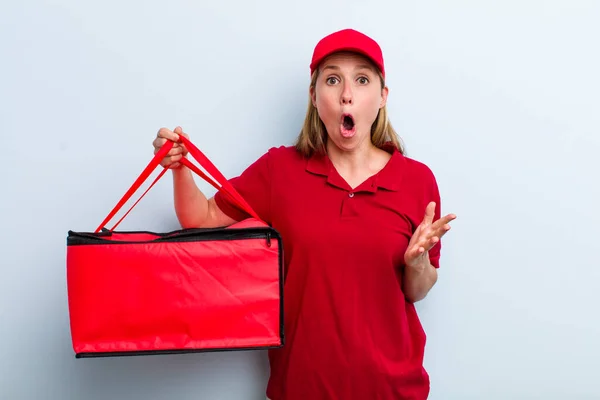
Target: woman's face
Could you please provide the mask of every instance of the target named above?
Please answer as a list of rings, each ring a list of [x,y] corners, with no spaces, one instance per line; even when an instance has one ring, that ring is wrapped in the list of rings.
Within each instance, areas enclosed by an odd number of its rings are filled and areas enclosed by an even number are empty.
[[[382,89],[380,79],[376,69],[365,57],[351,53],[336,53],[325,59],[319,67],[319,75],[315,88],[310,90],[313,104],[317,109],[319,116],[323,122],[328,133],[329,140],[342,150],[349,151],[371,145],[371,127],[377,116],[379,111],[385,104],[387,99],[388,88]]]

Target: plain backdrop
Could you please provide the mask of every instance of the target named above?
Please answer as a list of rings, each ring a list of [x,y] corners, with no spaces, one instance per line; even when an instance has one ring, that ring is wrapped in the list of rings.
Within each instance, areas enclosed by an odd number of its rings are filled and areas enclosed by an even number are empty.
[[[14,400],[56,400],[263,399],[268,373],[266,354],[260,351],[172,356],[76,360],[71,348],[65,274],[66,231],[95,229],[152,157],[151,141],[159,128],[181,126],[227,177],[235,176],[270,147],[292,143],[300,128],[307,104],[308,66],[314,45],[324,35],[347,26],[361,30],[380,42],[387,62],[390,116],[410,155],[430,166],[439,181],[444,211],[459,215],[445,239],[439,283],[418,308],[427,334],[426,367],[432,378],[431,400],[600,399],[600,280],[597,207],[600,202],[600,51],[600,3],[592,0],[417,1],[226,1],[200,2],[33,0],[0,3],[0,128],[1,153],[0,399]],[[171,175],[166,175],[121,225],[120,229],[169,230],[179,228],[173,209]],[[209,196],[213,187],[198,181]]]

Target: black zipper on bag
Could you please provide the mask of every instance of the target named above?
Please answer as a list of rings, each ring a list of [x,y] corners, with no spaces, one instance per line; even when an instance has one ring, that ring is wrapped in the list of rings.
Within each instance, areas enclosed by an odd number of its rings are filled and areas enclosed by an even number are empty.
[[[80,232],[68,231],[67,245],[83,245],[106,244],[116,245],[121,244],[144,244],[178,242],[206,241],[215,240],[261,239],[265,239],[269,248],[271,245],[271,237],[279,238],[279,234],[271,228],[244,228],[238,229],[210,228],[208,229],[186,229],[175,231],[168,233],[157,233],[146,231],[112,232],[120,234],[133,234],[137,233],[154,235],[159,236],[154,239],[134,241],[122,240],[110,240],[110,233],[104,232],[100,233]]]

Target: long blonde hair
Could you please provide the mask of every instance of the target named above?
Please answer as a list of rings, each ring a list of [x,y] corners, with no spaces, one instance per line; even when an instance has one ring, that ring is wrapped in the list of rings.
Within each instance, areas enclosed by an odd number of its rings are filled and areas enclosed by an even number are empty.
[[[308,157],[315,153],[322,154],[326,152],[327,131],[324,124],[320,118],[317,109],[313,104],[309,89],[309,97],[308,106],[303,126],[294,144],[297,150],[305,156]],[[391,143],[401,154],[405,153],[399,136],[392,126],[388,116],[387,106],[383,106],[380,110],[371,128],[371,140],[374,145],[379,148],[383,148],[386,143]],[[319,74],[319,70],[317,68],[311,77],[310,88],[314,91]],[[383,75],[378,71],[382,89],[385,89],[385,81]]]

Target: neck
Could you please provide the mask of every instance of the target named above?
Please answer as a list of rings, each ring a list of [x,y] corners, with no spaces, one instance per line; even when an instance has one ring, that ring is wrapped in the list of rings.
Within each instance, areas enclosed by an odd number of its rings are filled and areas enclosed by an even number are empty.
[[[379,172],[386,164],[391,156],[385,151],[379,149],[369,141],[363,146],[359,146],[356,150],[350,151],[344,151],[340,149],[332,142],[328,141],[327,146],[328,156],[338,173],[353,190],[371,176]]]
[[[379,151],[369,140],[364,146],[360,146],[353,150],[349,151],[345,151],[336,146],[332,141],[327,141],[327,149],[328,157],[337,169],[341,169],[350,172],[366,168],[368,168],[373,159],[373,155]]]

